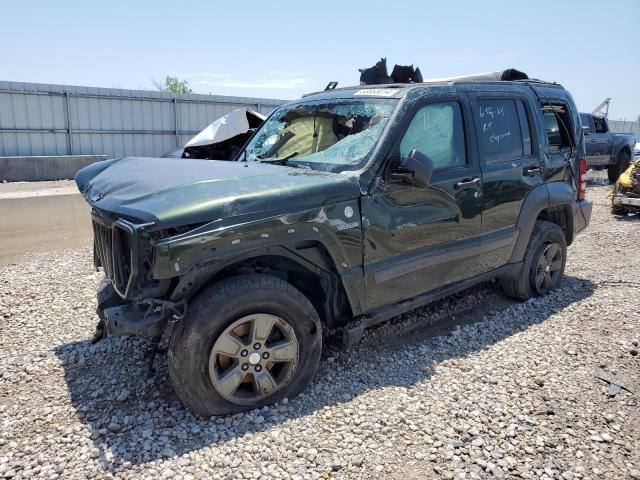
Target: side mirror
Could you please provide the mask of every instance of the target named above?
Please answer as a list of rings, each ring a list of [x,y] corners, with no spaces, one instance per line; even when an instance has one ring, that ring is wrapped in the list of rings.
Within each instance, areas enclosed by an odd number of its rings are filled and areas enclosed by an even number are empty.
[[[430,184],[434,168],[433,161],[427,156],[414,148],[409,155],[400,159],[399,167],[391,173],[391,179],[400,180],[418,187],[425,187]]]
[[[585,137],[591,134],[591,128],[588,126],[582,126],[582,131]]]

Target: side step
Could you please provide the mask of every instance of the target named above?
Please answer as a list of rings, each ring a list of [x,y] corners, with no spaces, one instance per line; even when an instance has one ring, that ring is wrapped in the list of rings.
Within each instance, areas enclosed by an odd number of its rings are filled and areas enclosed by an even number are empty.
[[[494,270],[479,275],[406,300],[390,305],[381,307],[368,314],[358,317],[343,328],[343,345],[347,348],[359,342],[362,338],[366,329],[375,326],[401,314],[415,309],[438,300],[483,282],[497,277],[514,275],[521,269],[521,262],[517,263],[509,264]]]

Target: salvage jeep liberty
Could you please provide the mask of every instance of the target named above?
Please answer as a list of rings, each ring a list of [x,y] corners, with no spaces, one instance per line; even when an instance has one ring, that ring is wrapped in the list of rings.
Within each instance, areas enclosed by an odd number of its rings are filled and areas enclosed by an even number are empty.
[[[557,289],[563,276],[568,246],[590,221],[592,204],[585,199],[585,144],[579,116],[570,94],[561,85],[535,80],[505,80],[488,74],[419,83],[348,87],[311,94],[276,109],[256,131],[233,162],[163,158],[124,158],[107,160],[85,167],[76,176],[77,185],[92,207],[95,266],[104,269],[105,277],[99,288],[97,338],[107,335],[137,335],[168,346],[169,374],[178,396],[189,409],[202,416],[232,413],[268,405],[301,392],[310,381],[320,362],[323,329],[342,328],[347,345],[359,340],[365,328],[488,279],[498,279],[507,295],[522,300]]]

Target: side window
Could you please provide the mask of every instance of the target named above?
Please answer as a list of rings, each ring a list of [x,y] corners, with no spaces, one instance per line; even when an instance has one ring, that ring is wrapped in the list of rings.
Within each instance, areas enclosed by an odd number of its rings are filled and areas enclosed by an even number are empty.
[[[572,125],[568,110],[563,104],[551,104],[543,107],[543,113],[545,124],[546,133],[550,150],[558,150],[562,148],[570,148],[574,143]]]
[[[549,145],[551,150],[557,150],[561,147],[562,141],[560,132],[560,128],[556,116],[551,109],[544,112],[545,127]]]
[[[526,122],[526,112],[520,102],[513,99],[480,99],[477,106],[480,131],[480,143],[487,163],[511,160],[531,154],[531,142],[528,121],[526,123],[526,128],[521,128],[521,114],[519,110],[524,114],[523,118]],[[527,139],[527,149],[523,137],[523,131]]]
[[[605,122],[602,118],[594,116],[595,130],[596,133],[607,133],[607,127]]]
[[[415,114],[400,143],[400,156],[407,156],[414,148],[427,156],[433,161],[435,169],[444,169],[459,166],[466,165],[465,139],[461,108],[458,102],[446,102],[426,105]]]
[[[589,131],[588,129],[589,133],[591,131],[590,116],[587,114],[582,114],[581,116],[580,114],[581,123],[583,127],[588,127]]]

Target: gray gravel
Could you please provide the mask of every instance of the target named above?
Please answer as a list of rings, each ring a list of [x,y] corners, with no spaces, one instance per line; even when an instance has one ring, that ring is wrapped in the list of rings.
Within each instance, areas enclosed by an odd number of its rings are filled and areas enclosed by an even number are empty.
[[[11,478],[390,478],[403,480],[429,478],[583,478],[640,479],[640,297],[639,218],[616,219],[610,214],[604,186],[593,186],[588,194],[596,203],[591,228],[570,248],[567,275],[560,291],[524,304],[507,301],[490,283],[403,316],[367,334],[363,342],[345,351],[336,337],[328,336],[319,375],[303,395],[272,407],[228,417],[199,420],[181,406],[167,381],[165,357],[155,357],[155,373],[149,367],[148,346],[140,340],[112,338],[91,347],[89,340],[95,324],[95,290],[100,276],[92,271],[89,248],[34,255],[0,270],[0,477]],[[608,385],[599,376],[628,388],[609,398]]]

